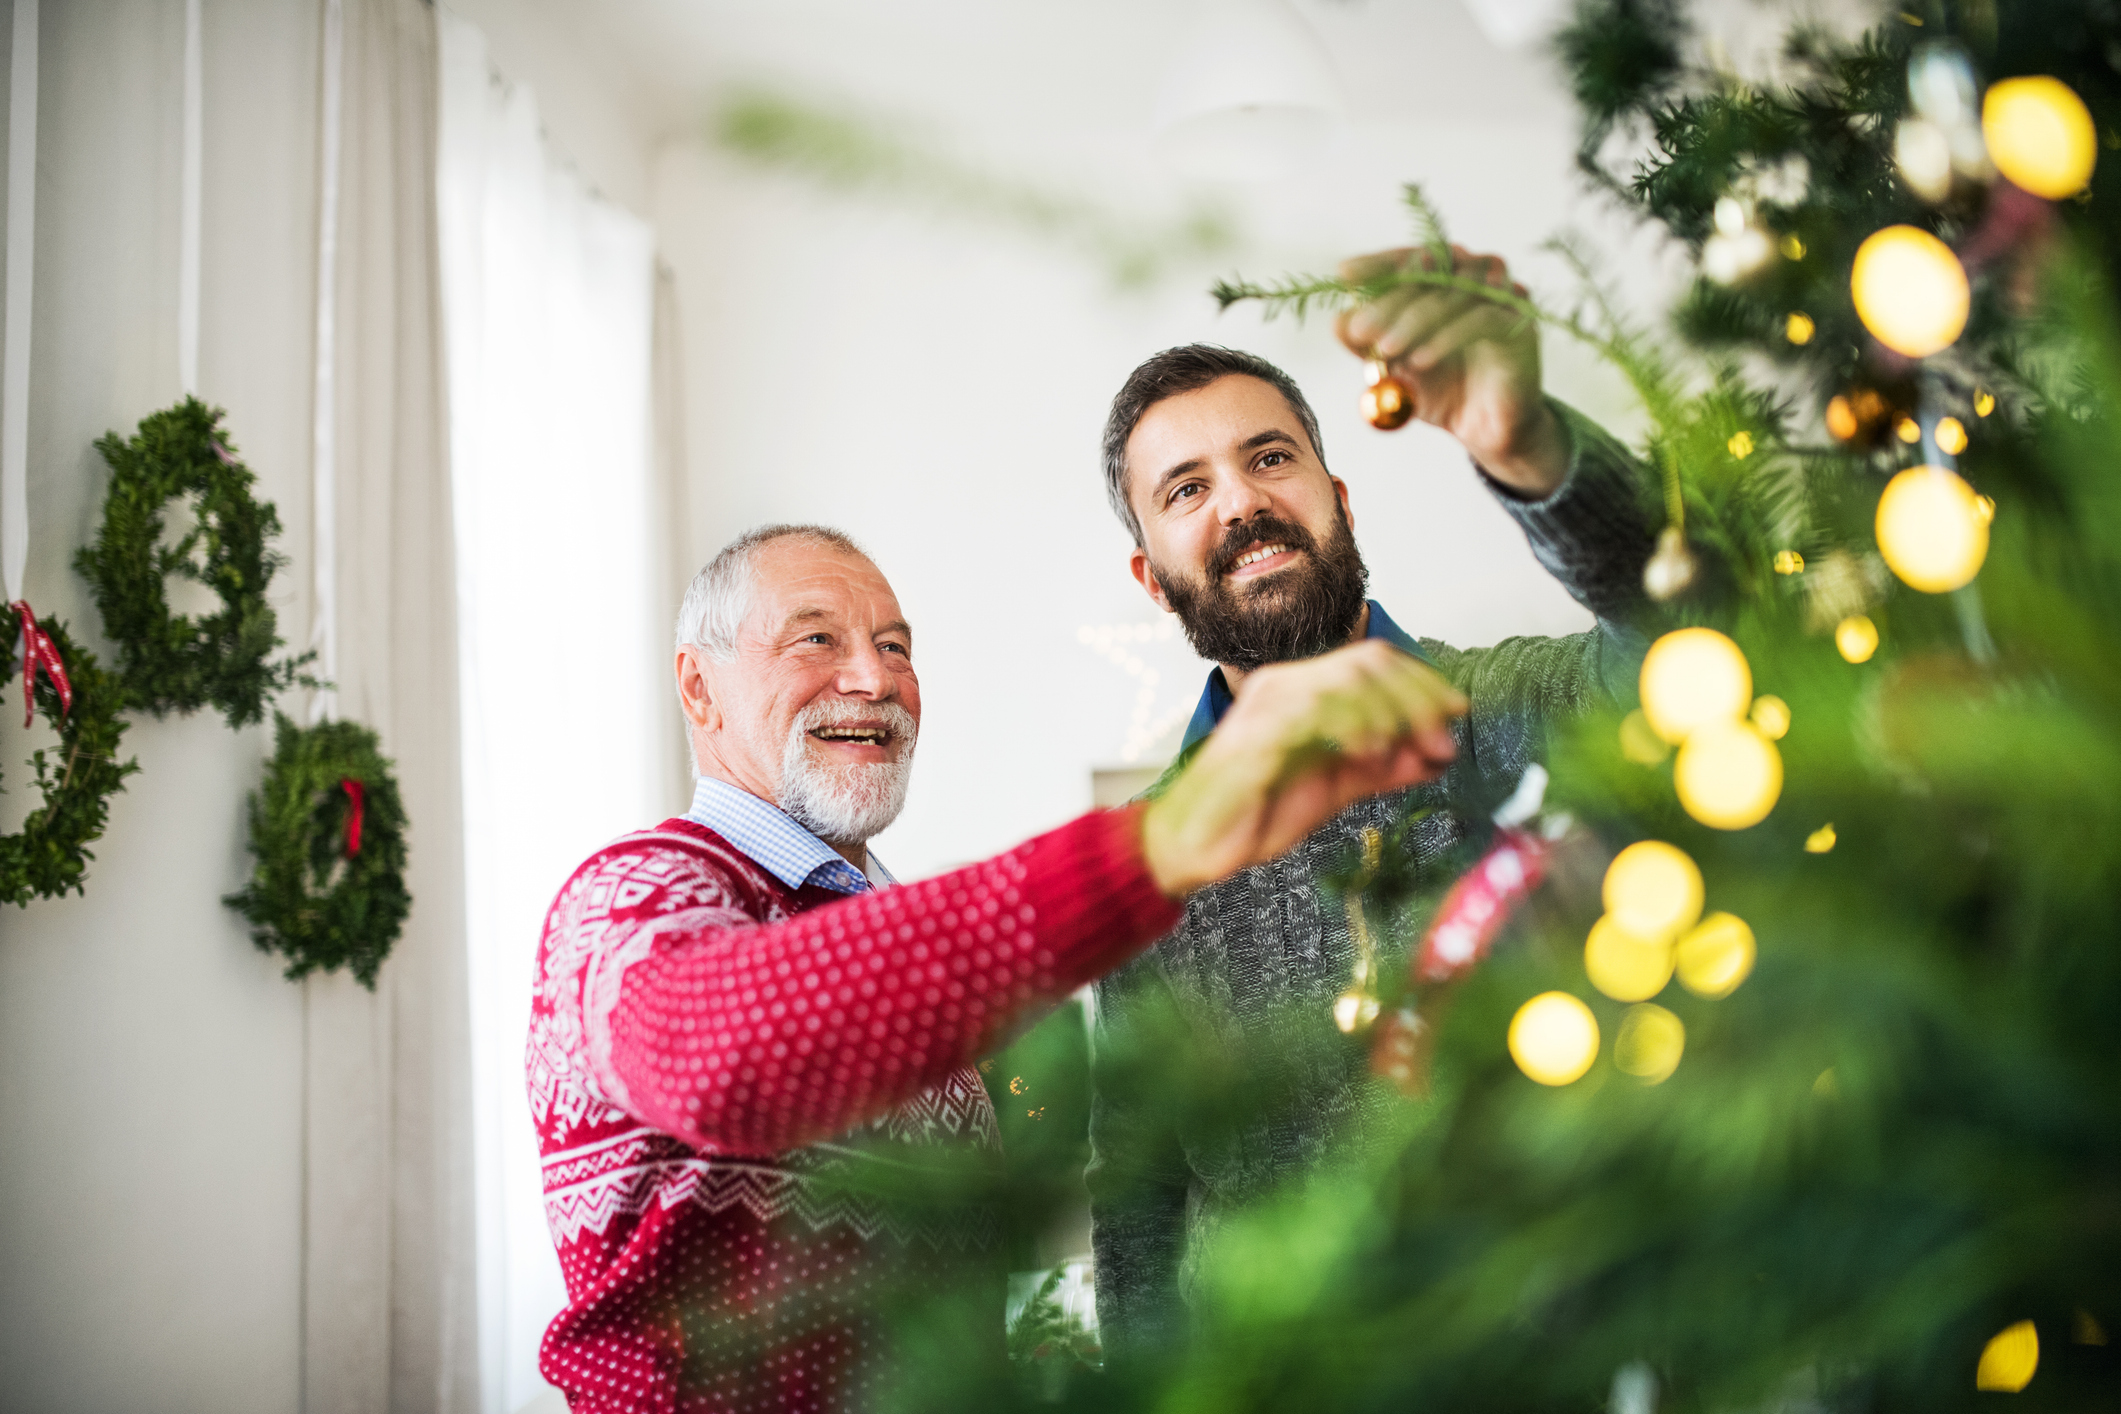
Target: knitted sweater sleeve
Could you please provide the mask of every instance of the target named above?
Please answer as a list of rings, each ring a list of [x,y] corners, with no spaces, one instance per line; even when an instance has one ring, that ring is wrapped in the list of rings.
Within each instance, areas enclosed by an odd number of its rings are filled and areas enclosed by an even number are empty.
[[[652,843],[608,849],[578,872],[548,917],[545,956],[575,958],[561,1004],[602,1097],[645,1123],[706,1151],[760,1155],[779,1153],[837,1134],[904,1102],[974,1058],[1010,1026],[1114,965],[1173,925],[1179,909],[1157,889],[1141,855],[1139,809],[1092,813],[990,860],[919,883],[856,896],[762,925],[741,907],[741,887],[698,854]]]

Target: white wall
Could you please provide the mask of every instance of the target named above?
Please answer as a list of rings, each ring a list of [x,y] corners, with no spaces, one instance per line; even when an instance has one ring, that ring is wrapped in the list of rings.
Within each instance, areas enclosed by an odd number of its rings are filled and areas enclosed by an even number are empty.
[[[1266,324],[1247,306],[1219,316],[1205,289],[1216,273],[1329,269],[1340,256],[1407,242],[1398,184],[1420,179],[1465,244],[1498,251],[1548,289],[1566,292],[1568,279],[1536,246],[1565,224],[1589,224],[1614,248],[1627,240],[1574,176],[1572,118],[1554,95],[1520,87],[1478,92],[1459,74],[1441,103],[1410,104],[1391,88],[1404,70],[1360,45],[1361,29],[1326,16],[1357,101],[1353,130],[1329,158],[1288,182],[1221,193],[1244,235],[1239,249],[1214,266],[1184,270],[1146,291],[1118,291],[1102,271],[1033,237],[895,207],[887,198],[824,195],[798,178],[759,172],[690,135],[665,147],[656,166],[656,219],[685,312],[692,557],[702,560],[744,527],[768,520],[820,520],[849,530],[873,550],[911,615],[927,715],[911,803],[878,850],[903,876],[979,857],[1087,807],[1091,769],[1126,761],[1143,681],[1079,641],[1083,628],[1126,624],[1156,634],[1161,618],[1125,571],[1129,541],[1104,504],[1095,446],[1108,401],[1130,369],[1155,349],[1198,339],[1235,344],[1276,360],[1298,377],[1320,412],[1328,464],[1347,481],[1376,596],[1409,631],[1471,646],[1516,633],[1570,633],[1589,620],[1544,574],[1449,438],[1422,428],[1379,434],[1356,416],[1361,372],[1324,325]],[[825,95],[860,85],[869,104],[918,113],[933,135],[1011,179],[1078,191],[1149,223],[1179,206],[1178,186],[1143,149],[1159,57],[1123,44],[1100,56],[1093,18],[984,19],[987,62],[957,51],[966,82],[954,89],[934,47],[977,50],[961,26],[940,26],[933,3],[906,22],[813,26],[806,44],[724,6],[721,39],[786,84]],[[1166,754],[1206,672],[1164,621],[1163,635],[1131,649],[1157,677],[1148,718],[1172,728],[1158,746]],[[1598,415],[1628,418],[1617,381],[1549,340],[1550,386]],[[1449,81],[1453,47],[1479,43],[1439,23],[1435,73]],[[1159,8],[1140,27],[1160,35],[1168,17]],[[1649,261],[1626,272],[1651,286]]]
[[[116,800],[83,896],[0,913],[0,1126],[8,1141],[0,1194],[0,1408],[30,1410],[288,1411],[298,1402],[304,1000],[218,900],[244,877],[242,802],[268,746],[262,728],[232,734],[215,715],[135,723],[124,742],[143,767]],[[43,21],[30,453],[29,601],[107,653],[71,555],[93,533],[106,473],[90,442],[176,400],[177,219],[183,6],[133,0],[46,0]],[[313,7],[257,2],[207,5],[202,395],[228,407],[230,432],[302,549],[307,503],[314,199],[316,17]],[[21,717],[0,710],[0,762],[9,788],[0,827],[17,828],[29,794]],[[290,572],[275,587],[285,631],[306,637],[305,576]]]

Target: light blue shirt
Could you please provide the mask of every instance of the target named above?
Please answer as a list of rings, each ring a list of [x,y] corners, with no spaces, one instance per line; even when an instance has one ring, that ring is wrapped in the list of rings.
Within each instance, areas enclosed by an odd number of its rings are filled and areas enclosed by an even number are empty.
[[[683,818],[710,829],[792,889],[809,884],[843,894],[856,894],[897,882],[872,852],[865,852],[868,873],[856,869],[834,849],[772,804],[721,780],[702,776],[696,782],[692,806]]]

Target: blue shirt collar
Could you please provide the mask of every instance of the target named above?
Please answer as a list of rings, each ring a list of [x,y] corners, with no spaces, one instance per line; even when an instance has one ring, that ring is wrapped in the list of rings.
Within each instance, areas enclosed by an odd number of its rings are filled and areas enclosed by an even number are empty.
[[[1187,728],[1180,750],[1182,757],[1209,735],[1235,700],[1219,666],[1209,673],[1205,688]],[[1415,641],[1398,626],[1375,600],[1367,600],[1368,615],[1365,638],[1383,638],[1418,659],[1428,663],[1427,656]]]
[[[869,877],[851,865],[831,847],[772,804],[722,780],[704,776],[697,779],[692,804],[684,818],[712,830],[791,889],[813,885],[846,895],[868,891],[878,883],[889,885],[896,882],[872,852],[867,854]]]

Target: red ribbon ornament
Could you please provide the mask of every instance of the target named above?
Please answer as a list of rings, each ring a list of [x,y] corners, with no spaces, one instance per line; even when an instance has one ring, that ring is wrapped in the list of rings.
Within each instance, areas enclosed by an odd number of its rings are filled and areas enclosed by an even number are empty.
[[[1495,843],[1479,862],[1452,886],[1422,944],[1413,970],[1416,981],[1431,984],[1449,981],[1467,971],[1483,957],[1519,902],[1536,888],[1544,873],[1550,846],[1547,840],[1522,829],[1506,828],[1498,831]]]
[[[60,654],[53,640],[38,624],[29,603],[17,600],[10,606],[17,615],[24,646],[23,681],[26,729],[34,723],[34,682],[36,673],[42,670],[60,697],[62,719],[71,709],[72,689]]]
[[[348,818],[345,854],[350,859],[357,855],[360,849],[365,803],[365,788],[362,782],[351,778],[343,778],[340,784],[350,800],[350,813]]]

